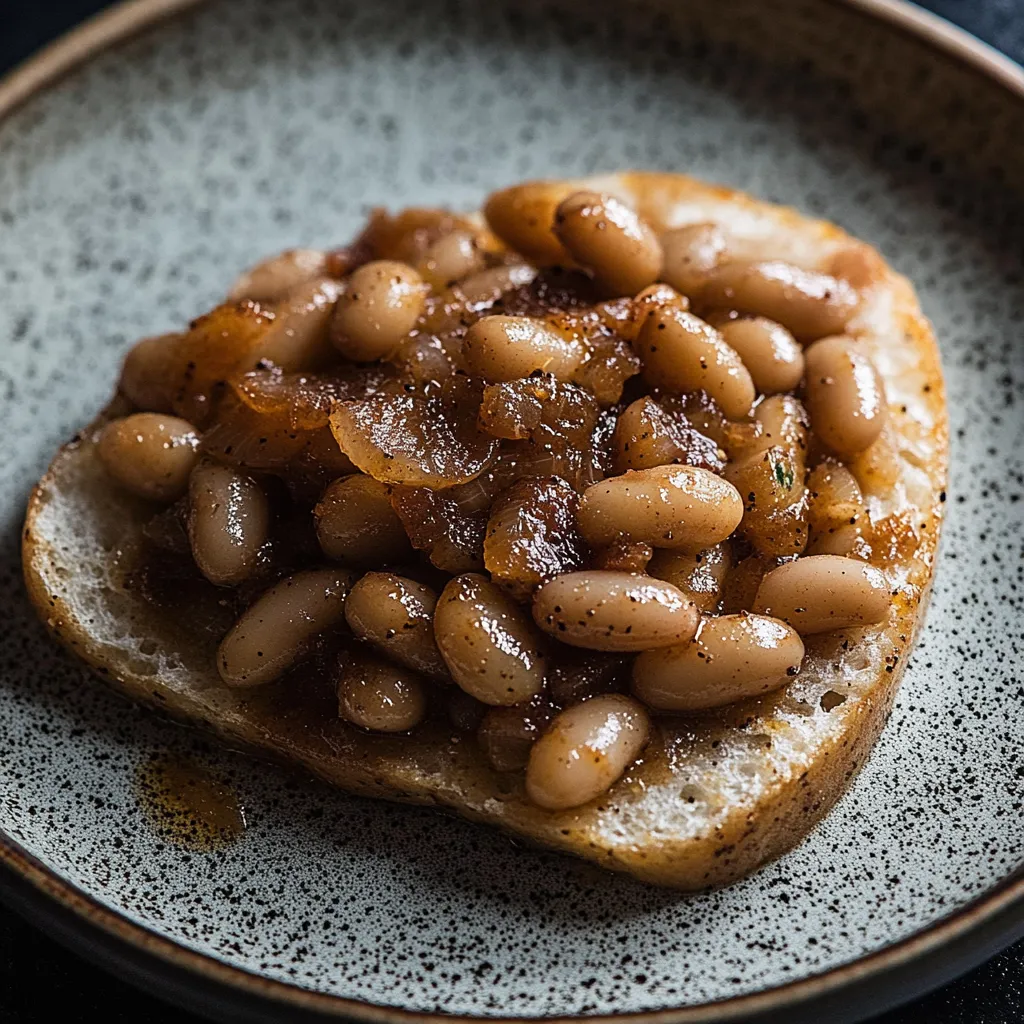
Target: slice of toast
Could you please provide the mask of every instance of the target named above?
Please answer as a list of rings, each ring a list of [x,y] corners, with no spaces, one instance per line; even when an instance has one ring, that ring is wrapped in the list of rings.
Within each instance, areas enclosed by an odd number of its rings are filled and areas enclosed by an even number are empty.
[[[257,691],[230,690],[221,683],[213,659],[220,631],[228,625],[201,601],[173,621],[126,583],[123,567],[153,509],[110,486],[95,453],[95,436],[105,420],[131,411],[126,399],[118,395],[98,419],[59,452],[30,499],[23,543],[25,577],[32,600],[53,634],[126,694],[218,734],[233,745],[297,764],[346,791],[408,803],[431,804],[651,882],[690,890],[729,882],[794,846],[834,804],[867,756],[885,721],[927,602],[945,496],[947,429],[943,383],[935,340],[908,282],[891,270],[874,250],[827,223],[677,174],[631,173],[550,185],[555,200],[582,186],[618,194],[659,230],[705,220],[725,225],[740,256],[784,259],[802,266],[839,273],[864,291],[865,303],[849,331],[861,338],[885,380],[890,408],[889,441],[898,455],[896,481],[880,470],[873,489],[870,459],[862,468],[882,567],[892,584],[892,611],[888,624],[809,637],[804,667],[791,683],[777,693],[696,718],[660,718],[644,755],[609,792],[586,806],[563,812],[544,811],[527,801],[521,780],[490,769],[471,739],[434,720],[407,736],[368,735],[338,720],[332,694],[291,679]]]

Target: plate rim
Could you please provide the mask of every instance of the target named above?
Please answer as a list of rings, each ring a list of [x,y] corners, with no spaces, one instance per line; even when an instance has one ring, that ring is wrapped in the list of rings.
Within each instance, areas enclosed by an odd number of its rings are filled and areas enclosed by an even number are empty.
[[[35,923],[46,922],[55,938],[98,965],[113,970],[128,970],[127,979],[177,1004],[208,1015],[212,1009],[225,1019],[254,1021],[297,1020],[349,1019],[374,1024],[518,1024],[536,1020],[549,1024],[706,1024],[832,1021],[856,1021],[921,995],[978,965],[1024,935],[1024,866],[956,911],[896,943],[839,966],[781,986],[697,1006],[585,1017],[484,1017],[402,1009],[305,989],[251,972],[192,949],[132,921],[57,874],[0,827],[0,900]],[[0,123],[27,101],[101,53],[207,2],[203,0],[122,0],[54,40],[0,78]],[[951,61],[968,67],[1024,105],[1024,68],[982,40],[907,0],[828,0],[834,6],[846,8],[922,42]]]

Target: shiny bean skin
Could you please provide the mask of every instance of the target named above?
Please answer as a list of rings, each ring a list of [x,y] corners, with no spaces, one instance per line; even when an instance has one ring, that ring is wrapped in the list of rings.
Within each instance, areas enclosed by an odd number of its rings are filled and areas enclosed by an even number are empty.
[[[210,582],[222,586],[233,586],[251,577],[258,566],[260,553],[269,536],[271,518],[269,505],[264,491],[252,478],[235,468],[204,460],[195,467],[190,476],[188,530],[193,556],[199,569]]]
[[[263,261],[241,274],[235,282],[228,296],[231,301],[251,300],[272,303],[284,299],[296,287],[313,278],[325,276],[328,255],[323,251],[312,249],[293,249]]]
[[[371,732],[394,733],[407,732],[422,723],[427,711],[427,693],[424,681],[414,672],[373,657],[361,655],[351,655],[343,657],[336,688],[340,718]]]
[[[555,213],[554,232],[577,262],[591,271],[599,285],[613,296],[632,295],[651,284],[657,279],[662,263],[662,250],[656,234],[634,211],[615,197],[582,190],[571,195],[560,203]]]
[[[756,389],[761,394],[770,395],[791,391],[797,387],[804,374],[804,354],[793,336],[785,327],[763,317],[743,317],[725,323],[720,329],[723,340],[738,354],[749,373]]]
[[[411,547],[408,537],[390,502],[390,487],[364,474],[357,473],[333,481],[326,489],[314,510],[316,533],[323,552],[330,559],[353,565],[377,565],[394,564],[409,556]]]
[[[463,279],[484,269],[485,259],[475,235],[471,232],[457,229],[443,236],[427,248],[417,266],[420,276],[436,291],[440,291]]]
[[[189,477],[198,460],[198,435],[190,423],[179,418],[153,413],[137,413],[108,423],[99,434],[96,452],[109,476],[127,490],[142,498],[169,503],[183,496],[188,489]]]
[[[849,456],[864,451],[879,437],[888,414],[883,382],[870,358],[853,339],[842,336],[821,339],[806,350],[806,373],[805,402],[815,434],[831,449],[839,455]]]
[[[571,263],[571,258],[552,229],[556,210],[559,204],[571,191],[571,187],[561,182],[529,182],[495,192],[486,200],[483,210],[485,218],[492,231],[511,248],[537,266],[566,265]]]
[[[822,273],[806,270],[781,261],[746,262],[736,261],[721,264],[709,276],[700,295],[706,305],[734,309],[742,313],[763,316],[783,325],[802,341],[810,341],[843,331],[859,308],[861,296],[848,282]]]
[[[673,585],[649,576],[606,570],[590,570],[563,574],[541,587],[535,595],[533,606],[533,618],[543,630],[570,646],[613,652],[632,652],[682,643],[691,638],[697,629],[699,614],[695,604]]]
[[[689,299],[668,285],[661,282],[649,286],[634,296],[632,310],[628,321],[622,324],[619,330],[623,337],[630,343],[634,342],[647,318],[666,308],[688,311],[690,307]]]
[[[891,603],[891,595],[885,576],[876,568],[861,561],[836,555],[823,554],[803,557],[780,566],[767,574],[759,586],[753,609],[757,613],[776,617],[788,623],[802,635],[806,635],[851,627],[877,624],[888,620]]]
[[[438,598],[434,590],[413,580],[388,572],[371,572],[362,577],[352,588],[346,603],[345,618],[354,634],[372,644],[394,661],[436,679],[445,680],[449,674],[435,641],[433,618]]]
[[[491,382],[511,381],[527,377],[538,371],[549,373],[562,380],[569,379],[584,359],[584,351],[580,342],[565,336],[539,318],[493,315],[483,317],[470,327],[464,339],[463,355],[468,372]]]
[[[621,694],[608,694],[593,698],[562,711],[531,749],[526,771],[526,791],[532,802],[545,809],[562,810],[580,806],[601,795],[619,779],[642,751],[649,738],[650,724],[647,712],[639,702]]]
[[[651,385],[666,391],[680,393],[704,390],[717,403],[728,418],[738,419],[748,414],[757,394],[750,374],[737,353],[724,342],[720,333],[702,320],[686,311],[667,308],[656,312],[645,320],[634,346],[644,365],[644,376]]]
[[[727,241],[723,230],[713,223],[698,223],[670,230],[662,235],[663,263],[660,279],[687,296],[699,295],[710,272],[727,256]]]
[[[337,304],[332,325],[332,340],[342,355],[358,362],[370,362],[387,357],[413,328],[423,309],[427,288],[419,274],[406,264],[388,259],[366,263],[353,272]]]
[[[732,553],[727,541],[696,553],[663,549],[656,551],[647,566],[647,573],[674,585],[703,612],[714,612],[720,601],[725,578],[733,563]]]
[[[739,614],[705,618],[693,640],[684,645],[646,652],[637,657],[633,667],[633,694],[658,711],[675,712],[699,711],[723,706],[742,699],[761,696],[789,682],[798,673],[804,654],[804,646],[798,634],[783,621],[759,615]]]
[[[450,581],[439,598],[434,617],[434,630],[438,647],[455,682],[467,693],[486,704],[494,706],[506,706],[530,700],[542,691],[544,682],[545,664],[540,637],[521,608],[485,577],[477,574],[464,574]]]
[[[807,550],[809,554],[851,555],[865,550],[864,534],[871,525],[859,485],[850,470],[838,463],[822,462],[808,476],[809,516],[811,540]]]
[[[809,420],[806,410],[797,398],[791,395],[776,395],[764,399],[755,410],[755,421],[761,430],[752,451],[763,451],[776,446],[786,449],[797,463],[801,476],[805,468],[806,453],[808,445],[808,430]]]
[[[660,466],[606,479],[586,488],[576,517],[583,536],[594,547],[604,546],[621,537],[650,544],[656,548],[683,548],[696,551],[705,549],[726,539],[740,523],[743,513],[743,502],[735,487],[720,477],[703,469],[686,466]]]
[[[167,334],[141,340],[132,347],[125,356],[118,385],[120,391],[138,408],[145,411],[165,413],[172,412],[171,393],[168,378],[175,345],[182,336],[178,334]]]
[[[300,572],[277,583],[258,598],[242,615],[221,643],[217,655],[218,668],[223,681],[230,687],[250,687],[271,682],[284,673],[304,653],[317,635],[343,623],[345,599],[356,575],[344,569],[321,569]]]
[[[444,294],[444,304],[463,304],[476,312],[491,305],[503,295],[516,288],[528,285],[537,277],[537,270],[526,264],[512,264],[493,267],[475,273],[457,283]]]
[[[259,352],[260,357],[287,372],[317,370],[336,359],[336,352],[331,343],[330,331],[341,289],[340,282],[329,278],[316,278],[296,285],[284,299],[274,305],[274,319],[260,341]]]

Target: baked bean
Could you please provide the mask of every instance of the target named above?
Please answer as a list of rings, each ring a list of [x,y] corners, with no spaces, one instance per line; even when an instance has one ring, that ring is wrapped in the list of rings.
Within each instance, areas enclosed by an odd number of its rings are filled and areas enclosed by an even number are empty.
[[[483,210],[485,218],[492,231],[511,248],[537,266],[564,265],[571,263],[571,257],[552,230],[556,210],[559,204],[572,190],[565,182],[529,182],[495,192],[486,200]]]
[[[434,290],[440,291],[484,268],[486,258],[480,248],[477,238],[472,232],[457,229],[440,238],[427,248],[417,266],[420,275]]]
[[[189,476],[198,459],[198,436],[191,424],[179,418],[153,413],[137,413],[107,424],[100,433],[97,444],[97,454],[107,473],[120,485],[137,496],[160,502],[172,502],[183,496],[188,488]]]
[[[725,579],[732,565],[732,553],[727,541],[695,553],[662,549],[656,551],[648,564],[647,571],[650,575],[670,583],[676,587],[703,612],[713,612],[719,604]]]
[[[293,288],[285,299],[273,306],[274,318],[259,341],[258,356],[287,372],[318,370],[337,358],[330,339],[330,327],[342,286],[338,281],[328,278],[318,278],[300,284]]]
[[[223,680],[230,687],[246,687],[269,683],[281,675],[305,653],[316,636],[343,623],[345,599],[356,575],[344,569],[318,569],[298,573],[279,582],[264,593],[245,611],[220,644],[217,656],[218,669]]]
[[[831,449],[841,455],[853,455],[867,449],[879,436],[886,419],[887,409],[884,385],[878,372],[870,358],[852,338],[837,336],[823,339],[807,348],[805,400],[814,433]]]
[[[265,260],[244,272],[237,278],[228,295],[230,301],[250,300],[273,303],[285,299],[294,288],[314,278],[326,276],[327,255],[323,250],[307,249],[293,249]]]
[[[744,507],[741,533],[761,554],[777,556],[799,554],[805,549],[808,538],[807,513],[803,464],[793,455],[793,450],[780,446],[773,446],[730,463],[724,473],[742,497]]]
[[[614,453],[613,468],[618,473],[670,464],[678,460],[681,449],[669,418],[655,400],[647,395],[631,403],[617,418],[612,439],[612,446]]]
[[[721,264],[709,274],[701,294],[702,302],[710,306],[726,307],[743,313],[764,316],[785,326],[801,341],[810,341],[843,331],[860,306],[860,295],[849,283],[827,274],[806,270],[781,261],[734,261]]]
[[[585,354],[581,342],[558,331],[540,318],[497,315],[483,317],[470,327],[464,339],[463,355],[468,372],[493,382],[502,382],[525,378],[538,371],[549,373],[561,380],[568,380],[581,363]]]
[[[141,340],[132,347],[125,356],[118,385],[120,391],[139,409],[153,412],[168,413],[172,411],[171,389],[175,386],[169,379],[175,348],[182,336],[178,334],[166,334]]]
[[[687,466],[661,466],[627,473],[592,485],[584,492],[577,515],[579,527],[585,539],[594,547],[605,546],[620,537],[658,547],[703,550],[727,538],[738,526],[743,514],[743,502],[735,487],[719,476],[699,468]]]
[[[781,447],[787,450],[797,465],[801,478],[806,467],[806,453],[808,445],[808,431],[809,419],[805,409],[798,399],[791,395],[776,395],[764,399],[755,410],[755,421],[759,428],[758,437],[748,452],[763,451],[773,447]]]
[[[574,259],[592,272],[599,285],[613,295],[632,295],[654,282],[658,276],[662,262],[661,246],[655,233],[633,210],[615,197],[588,191],[580,191],[571,195],[560,203],[555,213],[554,232]]]
[[[683,294],[690,296],[699,295],[708,276],[727,255],[727,240],[721,228],[712,222],[687,225],[662,234],[663,263],[660,278]]]
[[[738,700],[761,696],[789,682],[798,673],[804,654],[804,646],[798,634],[783,621],[759,615],[740,614],[705,618],[693,640],[683,645],[645,652],[636,659],[633,668],[633,693],[653,709],[670,712],[691,712],[720,707]]]
[[[720,327],[720,332],[724,340],[739,356],[747,369],[758,392],[769,395],[790,391],[797,387],[804,374],[804,354],[793,336],[785,327],[763,317],[743,317],[728,321]]]
[[[526,790],[531,800],[540,807],[551,810],[561,810],[580,806],[601,795],[617,781],[641,752],[649,737],[650,723],[647,712],[639,702],[621,694],[608,694],[587,700],[560,713],[545,733],[531,748],[526,771]]]
[[[888,421],[883,426],[879,437],[866,449],[844,460],[858,482],[863,492],[870,495],[889,495],[899,480],[902,472],[901,460],[898,449],[898,440]]]
[[[391,490],[389,486],[364,474],[357,473],[336,480],[329,484],[313,511],[317,536],[324,554],[330,559],[354,565],[374,565],[395,564],[410,555],[411,547],[408,537],[390,502]]]
[[[848,555],[865,552],[864,534],[870,523],[859,485],[850,470],[841,464],[833,462],[822,462],[812,471],[807,482],[809,505],[810,542],[807,550],[809,554]]]
[[[455,284],[444,296],[446,305],[462,304],[473,311],[478,311],[491,305],[504,294],[518,287],[529,285],[537,276],[537,269],[525,264],[511,264],[492,267],[473,274]]]
[[[526,767],[532,746],[555,715],[555,709],[541,697],[525,704],[503,707],[493,707],[487,710],[477,730],[477,740],[487,760],[497,771],[516,771]]]
[[[450,580],[439,598],[434,617],[434,628],[437,645],[455,682],[470,695],[489,705],[505,706],[530,700],[542,691],[544,680],[545,660],[541,650],[541,640],[523,611],[494,584],[479,574],[465,574]]]
[[[427,288],[419,274],[407,264],[389,260],[378,260],[363,265],[353,272],[337,304],[331,328],[331,337],[338,350],[346,357],[359,362],[370,362],[387,357],[413,328],[423,309]]]
[[[204,459],[195,466],[189,480],[189,502],[188,531],[194,559],[199,569],[210,582],[222,586],[233,586],[251,577],[258,567],[261,551],[268,540],[271,520],[269,505],[263,489],[250,477],[238,469]]]
[[[407,732],[421,723],[426,716],[427,698],[424,681],[415,672],[360,653],[343,655],[336,687],[340,718],[362,728],[373,732],[396,733]]]
[[[534,597],[533,616],[539,626],[554,637],[571,646],[604,651],[631,652],[681,643],[692,637],[700,620],[696,605],[673,585],[649,576],[605,570],[591,570],[563,574],[541,587]]]
[[[435,641],[433,619],[438,595],[430,587],[401,576],[384,572],[372,572],[365,575],[353,586],[346,603],[345,619],[355,635],[370,642],[391,659],[435,679],[447,680],[448,672]]]
[[[876,568],[861,561],[834,555],[823,554],[804,557],[782,565],[768,573],[761,581],[754,604],[753,611],[785,620],[802,635],[806,635],[855,626],[873,625],[887,620],[891,604],[890,592],[885,576]]]
[[[629,319],[618,324],[618,330],[622,337],[631,343],[635,340],[645,320],[661,309],[669,308],[688,311],[690,307],[689,299],[667,284],[657,282],[640,291],[633,299]]]
[[[685,311],[665,307],[647,317],[633,346],[644,364],[644,376],[652,386],[676,393],[704,390],[717,403],[728,418],[737,419],[748,415],[756,395],[751,376],[737,353],[724,342],[720,333],[704,321]]]

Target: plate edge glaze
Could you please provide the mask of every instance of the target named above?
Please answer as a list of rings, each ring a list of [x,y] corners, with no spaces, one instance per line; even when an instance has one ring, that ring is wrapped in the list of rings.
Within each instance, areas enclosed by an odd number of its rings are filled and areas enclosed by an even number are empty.
[[[381,1024],[531,1021],[535,1018],[473,1017],[404,1010],[306,990],[257,975],[188,948],[132,922],[58,876],[0,829],[0,900],[32,920],[49,926],[54,937],[99,966],[127,972],[127,979],[182,1007],[236,1021],[308,1020],[345,1019]],[[1024,870],[1020,870],[968,905],[902,941],[844,965],[783,986],[699,1006],[592,1017],[536,1018],[550,1024],[585,1021],[595,1024],[706,1024],[834,1021],[853,1022],[919,996],[975,966],[1024,935]],[[0,78],[0,119],[93,57],[207,1],[201,0],[125,0],[76,27]],[[834,6],[844,7],[908,35],[1002,87],[1013,98],[1024,103],[1024,68],[969,33],[905,0],[829,0]]]

